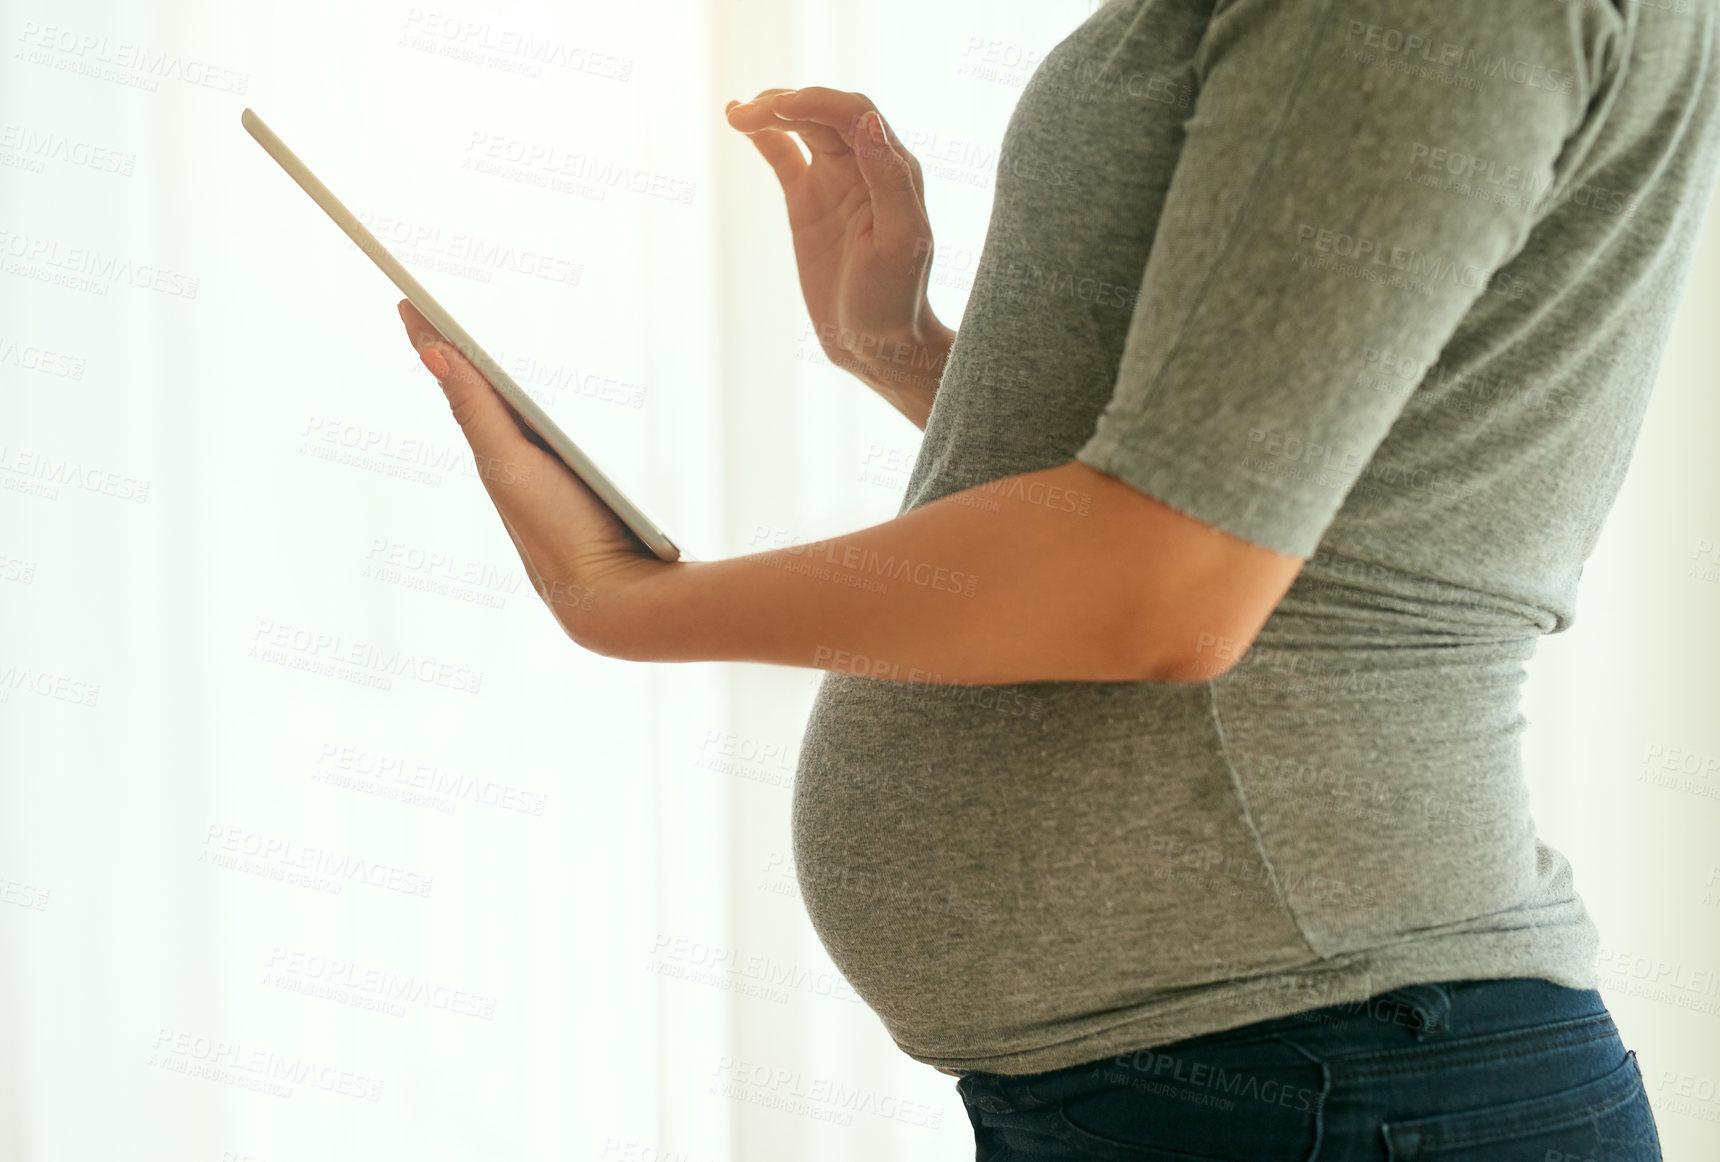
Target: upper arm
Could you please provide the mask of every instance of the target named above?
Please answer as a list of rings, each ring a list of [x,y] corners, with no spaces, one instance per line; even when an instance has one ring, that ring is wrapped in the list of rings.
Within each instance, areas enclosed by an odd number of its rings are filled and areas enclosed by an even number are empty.
[[[1529,202],[1468,197],[1403,179],[1417,149],[1440,148],[1523,168],[1532,189],[1546,189],[1564,143],[1586,115],[1588,77],[1579,6],[1468,0],[1232,0],[1219,6],[1197,52],[1198,92],[1156,230],[1110,400],[1077,459],[1159,502],[1137,508],[1143,521],[1180,547],[1155,568],[1205,575],[1164,582],[1190,590],[1192,605],[1159,613],[1183,624],[1250,625],[1249,638],[1313,551],[1379,447],[1409,398],[1358,374],[1369,352],[1389,351],[1431,366],[1470,307],[1485,293],[1522,293],[1501,270],[1523,247],[1538,212]],[[1454,54],[1460,62],[1498,58],[1498,70],[1445,68],[1463,83],[1447,83],[1429,57]],[[1198,566],[1176,555],[1203,543]],[[1202,660],[1190,654],[1177,660],[1186,672]]]
[[[1104,535],[1115,549],[1106,559],[1127,574],[1121,587],[1127,609],[1145,640],[1135,646],[1134,655],[1144,660],[1146,680],[1195,681],[1212,679],[1238,661],[1297,575],[1305,560],[1261,547],[1180,511],[1114,477],[1077,461],[1071,465],[1071,489],[1095,495],[1094,511],[1104,523]]]

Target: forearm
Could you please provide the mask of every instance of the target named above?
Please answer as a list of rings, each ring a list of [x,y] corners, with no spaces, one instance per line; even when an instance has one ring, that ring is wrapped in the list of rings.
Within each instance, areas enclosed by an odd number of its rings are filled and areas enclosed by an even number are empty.
[[[639,661],[749,661],[844,671],[906,682],[992,684],[1044,681],[1142,681],[1161,675],[1160,650],[1170,657],[1178,631],[1145,609],[1135,563],[1152,548],[1115,535],[1129,520],[1130,487],[1074,461],[1067,465],[991,482],[913,509],[894,520],[835,539],[712,562],[684,562],[663,568],[630,590],[624,608],[609,611],[618,648],[599,651]]]

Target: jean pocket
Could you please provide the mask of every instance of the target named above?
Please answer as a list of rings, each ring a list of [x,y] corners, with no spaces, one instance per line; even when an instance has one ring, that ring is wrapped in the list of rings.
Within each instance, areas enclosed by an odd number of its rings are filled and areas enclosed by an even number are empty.
[[[1642,1076],[1633,1051],[1627,1051],[1624,1060],[1599,1078],[1552,1094],[1453,1113],[1386,1122],[1381,1127],[1390,1162],[1426,1159],[1448,1162],[1541,1162],[1549,1157],[1568,1158],[1575,1162],[1660,1162],[1661,1152]]]

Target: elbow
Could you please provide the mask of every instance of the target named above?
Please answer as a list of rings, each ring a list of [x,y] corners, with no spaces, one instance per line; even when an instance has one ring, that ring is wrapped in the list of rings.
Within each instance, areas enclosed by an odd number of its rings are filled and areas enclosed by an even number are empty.
[[[1252,635],[1245,638],[1202,631],[1177,633],[1166,639],[1164,635],[1152,635],[1156,639],[1141,653],[1147,660],[1141,680],[1171,683],[1200,683],[1215,680],[1231,670],[1252,646]]]
[[[1170,683],[1198,683],[1212,681],[1230,670],[1234,664],[1234,660],[1219,659],[1210,653],[1204,656],[1193,657],[1179,656],[1168,659],[1158,658],[1143,680]]]

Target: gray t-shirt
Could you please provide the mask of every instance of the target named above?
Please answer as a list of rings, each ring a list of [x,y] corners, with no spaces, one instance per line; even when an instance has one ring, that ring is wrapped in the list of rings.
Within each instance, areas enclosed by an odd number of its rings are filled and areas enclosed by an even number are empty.
[[[1564,856],[1538,839],[1520,766],[1520,684],[1538,636],[1570,626],[1579,574],[1625,473],[1720,160],[1720,25],[1714,0],[1111,0],[1051,51],[1030,78],[1005,132],[985,249],[901,509],[1078,458],[1224,531],[1309,561],[1249,652],[1226,674],[1205,683],[1037,683],[981,688],[825,674],[807,727],[792,802],[797,877],[812,923],[833,960],[909,1056],[942,1067],[1023,1075],[1432,981],[1525,976],[1592,989],[1599,938]]]

